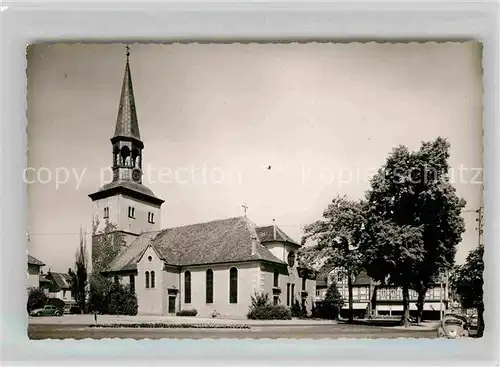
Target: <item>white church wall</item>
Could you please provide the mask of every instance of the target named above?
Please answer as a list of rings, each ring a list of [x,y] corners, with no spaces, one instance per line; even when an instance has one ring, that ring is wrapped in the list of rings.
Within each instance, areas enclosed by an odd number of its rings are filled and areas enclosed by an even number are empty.
[[[93,216],[99,220],[98,231],[102,231],[105,227],[106,219],[110,222],[116,224],[119,230],[136,234],[138,235],[144,232],[159,230],[161,223],[161,212],[160,208],[140,200],[123,195],[115,195],[106,198],[97,200],[93,202]],[[134,207],[134,218],[129,217],[129,206]],[[154,215],[153,219],[154,223],[149,223],[148,215],[151,211]],[[107,208],[106,214],[104,209]],[[105,218],[107,213],[108,218]]]
[[[93,201],[93,220],[98,219],[99,225],[97,228],[97,232],[100,232],[104,230],[106,224],[106,220],[112,223],[117,224],[119,223],[119,196],[115,196],[117,195]],[[109,208],[108,214],[109,213],[108,217],[106,218],[104,209]]]
[[[135,287],[138,301],[138,314],[145,315],[162,315],[164,312],[164,294],[165,288],[163,283],[164,279],[163,272],[163,261],[158,256],[153,248],[149,246],[137,264],[137,274]],[[146,270],[150,275],[153,270],[155,273],[155,283],[152,288],[151,275],[149,277],[149,288],[146,288]]]
[[[160,229],[161,219],[161,213],[160,208],[155,207],[150,204],[124,195],[120,195],[119,198],[118,228],[124,231],[139,234],[146,232],[158,230]],[[148,223],[148,213],[154,213],[154,223]],[[129,216],[129,207],[134,208],[134,216],[133,218]]]
[[[266,245],[264,246],[278,259],[286,262],[286,259],[287,253],[285,244],[282,242],[272,242],[264,244]]]
[[[211,317],[215,310],[221,316],[239,318],[246,318],[250,304],[250,298],[258,287],[260,276],[260,267],[258,263],[234,263],[236,264],[188,267],[183,267],[181,271],[181,309],[196,309],[198,312],[197,316],[204,317]],[[230,268],[236,267],[238,271],[238,292],[237,303],[230,303],[229,284]],[[206,270],[210,268],[213,270],[214,277],[213,286],[213,303],[206,303]],[[191,273],[191,303],[185,303],[185,273],[188,269]]]
[[[165,315],[171,314],[169,312],[169,297],[175,297],[175,305],[173,311],[174,314],[179,311],[181,306],[180,293],[180,274],[178,268],[174,267],[166,266],[164,271],[162,272],[163,280],[163,309],[162,313]],[[178,290],[177,294],[173,293],[169,295],[169,290]]]

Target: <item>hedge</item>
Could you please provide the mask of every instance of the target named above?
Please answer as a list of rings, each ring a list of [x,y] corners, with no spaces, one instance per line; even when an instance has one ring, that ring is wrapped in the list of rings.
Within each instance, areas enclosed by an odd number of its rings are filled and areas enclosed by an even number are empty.
[[[197,314],[197,310],[195,309],[189,309],[185,310],[181,310],[176,313],[177,316],[196,316]]]
[[[205,329],[250,329],[250,325],[240,324],[213,324],[201,323],[197,324],[179,323],[115,323],[111,324],[92,324],[88,327],[101,328],[172,328],[182,328]]]
[[[249,319],[264,320],[289,320],[293,317],[290,309],[282,305],[277,305],[267,304],[252,308],[248,313],[247,316]]]

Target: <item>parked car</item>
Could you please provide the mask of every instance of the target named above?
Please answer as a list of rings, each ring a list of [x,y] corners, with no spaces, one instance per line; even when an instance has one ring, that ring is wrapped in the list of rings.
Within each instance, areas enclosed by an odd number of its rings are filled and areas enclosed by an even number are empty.
[[[454,314],[446,314],[443,318],[439,327],[437,331],[438,337],[445,337],[450,339],[454,339],[458,337],[469,337],[470,326],[466,316]]]
[[[36,309],[30,312],[30,316],[61,316],[62,314],[61,310],[60,310],[56,307],[52,305],[47,305],[42,308],[38,309]]]
[[[80,307],[72,305],[66,305],[64,309],[64,314],[82,314],[82,309],[81,311]]]

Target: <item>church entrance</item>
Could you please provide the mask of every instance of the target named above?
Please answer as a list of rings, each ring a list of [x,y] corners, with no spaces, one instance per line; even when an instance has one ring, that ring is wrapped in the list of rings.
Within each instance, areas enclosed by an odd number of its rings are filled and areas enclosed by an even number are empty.
[[[175,287],[167,289],[168,305],[168,314],[175,314],[176,312],[176,300],[178,292],[178,289],[177,289]]]
[[[176,311],[175,310],[176,296],[171,296],[171,295],[167,298],[169,298],[168,303],[168,313],[171,314],[175,314]]]

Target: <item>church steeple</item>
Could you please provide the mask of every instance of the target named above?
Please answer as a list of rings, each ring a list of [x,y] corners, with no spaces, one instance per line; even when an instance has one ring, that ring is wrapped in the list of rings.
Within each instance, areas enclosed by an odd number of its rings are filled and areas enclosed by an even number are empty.
[[[156,196],[149,188],[142,184],[143,168],[143,151],[144,145],[140,138],[138,121],[133,91],[129,57],[129,49],[127,45],[125,71],[121,92],[115,132],[111,139],[112,147],[112,164],[113,178],[111,182],[106,183],[97,191],[88,195],[93,203],[93,215],[92,219],[97,225],[97,234],[105,230],[107,223],[112,223],[116,225],[115,231],[125,236],[125,240],[128,245],[139,235],[146,232],[159,230],[161,221],[161,207],[164,201]]]
[[[131,180],[137,183],[142,183],[142,151],[144,145],[140,138],[139,126],[137,116],[130,68],[129,55],[130,57],[129,47],[127,46],[125,71],[122,86],[119,106],[114,136],[110,139],[113,147],[113,181]]]
[[[114,138],[120,137],[136,139],[136,140],[140,141],[140,135],[133,90],[129,61],[130,52],[129,51],[129,46],[127,46],[125,73],[124,75],[119,106]]]

